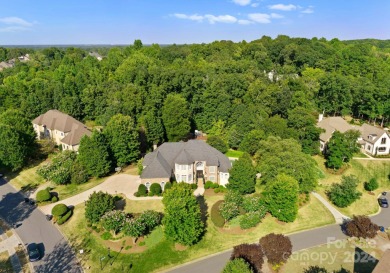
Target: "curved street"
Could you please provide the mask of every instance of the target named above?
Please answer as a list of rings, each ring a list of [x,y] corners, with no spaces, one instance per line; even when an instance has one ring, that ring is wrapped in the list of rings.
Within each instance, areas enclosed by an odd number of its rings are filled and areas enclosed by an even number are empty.
[[[335,224],[300,232],[289,235],[293,246],[293,252],[325,244],[337,240],[346,238],[347,236],[342,233],[341,228],[339,224]],[[221,273],[231,254],[231,249],[230,249],[223,252],[199,259],[177,267],[165,272],[174,273],[197,273],[201,272],[216,273]],[[390,225],[390,208],[381,209],[380,213],[371,217],[373,222],[380,226],[389,227]]]
[[[70,246],[67,241],[56,227],[50,222],[46,220],[45,216],[39,209],[24,202],[24,196],[4,180],[6,179],[0,178],[0,194],[1,198],[0,205],[0,217],[4,219],[9,225],[16,225],[15,231],[24,244],[33,243],[37,244],[42,257],[40,261],[32,263],[36,272],[43,273],[52,273],[56,272],[73,273],[79,273],[83,272],[82,268],[78,265],[78,262]]]

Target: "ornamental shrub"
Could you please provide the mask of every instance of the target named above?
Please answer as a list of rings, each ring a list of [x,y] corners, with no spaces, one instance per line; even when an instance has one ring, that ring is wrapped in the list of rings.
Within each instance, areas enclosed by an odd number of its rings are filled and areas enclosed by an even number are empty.
[[[73,211],[71,210],[69,210],[66,214],[57,219],[57,224],[60,225],[61,225],[67,221],[72,215]]]
[[[168,181],[168,183],[167,181],[164,187],[164,192],[172,187],[172,183]]]
[[[36,198],[37,202],[41,202],[48,201],[51,199],[51,194],[48,189],[44,189],[44,190],[37,191],[39,192],[37,193]]]
[[[150,210],[146,210],[139,216],[139,220],[144,224],[146,228],[145,233],[146,234],[150,233],[153,229],[161,223],[161,220],[162,218],[160,213],[156,211]]]
[[[379,185],[376,178],[373,178],[371,179],[367,182],[364,183],[364,187],[366,191],[372,191],[376,190],[379,186]]]
[[[147,188],[144,184],[140,184],[138,187],[138,191],[137,191],[139,196],[147,196]]]
[[[58,201],[60,199],[56,196],[54,196],[51,198],[51,202],[54,203]]]
[[[212,187],[214,183],[211,181],[206,181],[205,185],[204,186],[205,189],[208,189],[212,188]]]
[[[58,204],[53,207],[51,212],[53,216],[59,217],[63,215],[69,211],[69,209],[66,205],[61,203],[62,204]]]
[[[247,212],[253,212],[266,209],[265,208],[265,203],[260,197],[254,196],[246,196],[248,197],[244,197],[242,205],[243,209]]]
[[[150,192],[152,196],[156,195],[158,196],[160,195],[162,191],[161,187],[159,183],[153,183],[150,187]]]
[[[240,228],[243,229],[248,229],[254,227],[259,223],[261,222],[262,218],[264,218],[265,214],[264,215],[261,211],[258,211],[254,212],[250,212],[240,217],[240,222],[239,220]]]
[[[211,211],[211,219],[215,226],[221,228],[224,226],[225,222],[224,218],[221,215],[219,209],[220,205],[225,201],[221,200],[219,201],[218,201],[212,206]]]

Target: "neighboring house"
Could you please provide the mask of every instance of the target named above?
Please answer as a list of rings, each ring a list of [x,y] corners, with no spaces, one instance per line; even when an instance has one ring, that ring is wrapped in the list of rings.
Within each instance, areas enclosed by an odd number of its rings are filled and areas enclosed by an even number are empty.
[[[386,155],[390,154],[390,137],[389,132],[377,127],[367,124],[363,124],[360,129],[361,134],[361,138],[359,140],[359,144],[361,144],[362,148],[366,152],[372,155]]]
[[[16,59],[15,61],[15,59],[11,59],[7,61],[4,61],[0,62],[0,71],[4,70],[2,69],[11,68],[15,66]],[[30,58],[29,54],[26,54],[26,55],[18,57],[18,60],[21,62],[26,62],[30,60]]]
[[[95,57],[98,61],[101,61],[103,58],[99,53],[95,52],[89,52],[89,56]]]
[[[381,128],[366,124],[361,125],[363,126],[353,125],[349,124],[348,122],[341,117],[331,117],[323,118],[323,114],[320,114],[319,119],[317,126],[325,130],[320,135],[320,151],[323,152],[326,147],[327,142],[329,141],[335,131],[340,131],[338,132],[344,133],[349,130],[357,130],[362,134],[357,140],[363,150],[368,153],[372,155],[388,155],[390,152],[390,139],[389,132]]]
[[[90,136],[91,132],[85,125],[72,117],[57,110],[49,110],[49,111],[41,115],[33,120],[32,123],[38,139],[43,139],[48,138],[53,140],[57,145],[61,146],[63,150],[67,150],[78,151],[79,146],[81,138],[85,135]]]
[[[143,170],[141,176],[141,181],[148,187],[153,183],[159,183],[164,188],[165,183],[173,179],[179,182],[194,183],[204,183],[204,181],[210,181],[215,182],[221,185],[227,185],[229,177],[229,170],[231,167],[231,163],[225,155],[201,140],[190,140],[187,142],[165,142],[154,151],[146,155],[143,161]]]

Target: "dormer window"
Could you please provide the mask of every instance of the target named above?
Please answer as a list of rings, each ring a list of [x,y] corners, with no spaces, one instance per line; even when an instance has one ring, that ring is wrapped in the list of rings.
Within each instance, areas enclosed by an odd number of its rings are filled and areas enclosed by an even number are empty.
[[[375,134],[369,134],[368,137],[369,140],[373,140],[378,136]]]

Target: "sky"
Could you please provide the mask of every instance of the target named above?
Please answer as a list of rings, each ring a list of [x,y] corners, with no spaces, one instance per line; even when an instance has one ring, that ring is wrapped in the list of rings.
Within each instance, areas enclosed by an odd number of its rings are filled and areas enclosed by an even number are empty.
[[[156,43],[161,44],[208,43],[216,40],[251,41],[260,38],[264,35],[274,38],[281,34],[295,37],[337,39],[343,40],[371,38],[382,39],[390,39],[390,0],[384,0],[189,0],[33,0],[0,0],[0,45],[112,44],[132,44],[135,39],[141,39],[144,44]]]

